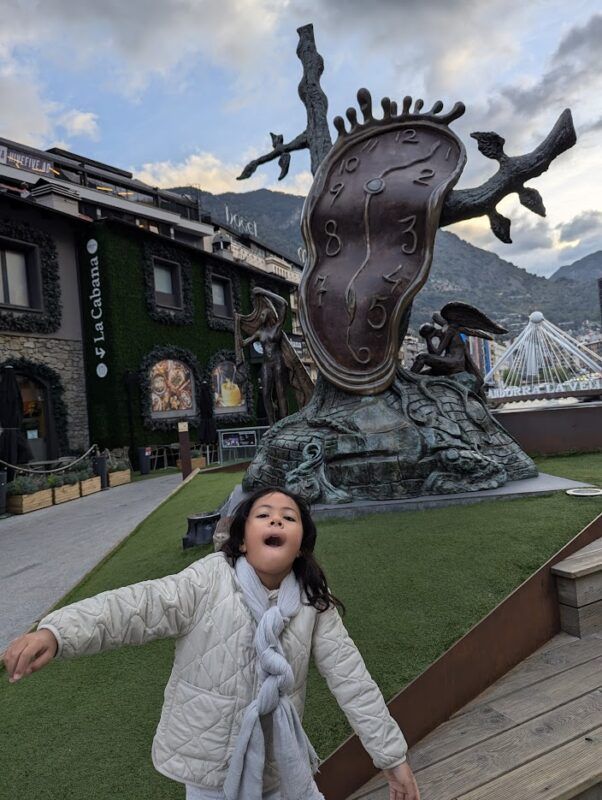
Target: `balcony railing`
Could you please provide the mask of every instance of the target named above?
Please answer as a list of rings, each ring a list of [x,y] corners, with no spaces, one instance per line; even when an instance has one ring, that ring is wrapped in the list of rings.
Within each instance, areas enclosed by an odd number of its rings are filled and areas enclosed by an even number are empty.
[[[286,261],[275,256],[264,257],[247,247],[232,240],[231,247],[232,256],[235,260],[240,261],[255,267],[267,273],[277,275],[292,283],[300,284],[300,275],[297,270],[290,267]]]

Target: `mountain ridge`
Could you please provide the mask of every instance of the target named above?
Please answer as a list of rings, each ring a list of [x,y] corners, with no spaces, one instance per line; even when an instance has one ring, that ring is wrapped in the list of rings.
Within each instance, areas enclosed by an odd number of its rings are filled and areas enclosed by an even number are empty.
[[[415,329],[446,303],[455,300],[471,303],[515,334],[524,327],[532,310],[540,310],[552,323],[577,333],[588,320],[598,322],[600,318],[597,287],[592,277],[582,280],[564,276],[569,272],[564,266],[554,273],[554,280],[537,276],[491,252],[470,244],[449,231],[439,230],[435,242],[433,261],[429,278],[414,300],[411,327]],[[199,199],[203,212],[209,213],[215,222],[227,225],[226,206],[230,217],[232,212],[257,224],[257,240],[296,261],[300,261],[299,248],[303,247],[300,229],[300,220],[304,197],[263,189],[240,193],[229,192],[217,195],[191,187],[176,187],[172,190]],[[566,267],[574,267],[584,261],[589,264],[589,256]]]

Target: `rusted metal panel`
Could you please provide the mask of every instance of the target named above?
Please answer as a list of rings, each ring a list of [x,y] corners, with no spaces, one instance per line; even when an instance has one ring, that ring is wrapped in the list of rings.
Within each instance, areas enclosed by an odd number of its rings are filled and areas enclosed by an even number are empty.
[[[602,403],[583,403],[571,406],[544,407],[520,410],[494,411],[493,416],[516,440],[523,450],[530,454],[550,455],[569,452],[593,452],[602,450]]]
[[[560,617],[552,566],[602,536],[602,514],[593,521],[429,667],[388,703],[389,710],[403,730],[409,745],[413,745],[560,631]],[[317,780],[318,786],[328,800],[344,800],[374,776],[376,771],[369,756],[363,749],[357,736],[352,736],[322,764]]]

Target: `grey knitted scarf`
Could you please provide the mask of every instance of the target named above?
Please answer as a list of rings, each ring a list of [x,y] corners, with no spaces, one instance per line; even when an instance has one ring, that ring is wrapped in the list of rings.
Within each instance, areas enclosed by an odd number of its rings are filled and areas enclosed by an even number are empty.
[[[272,714],[274,756],[280,779],[280,792],[283,800],[324,800],[312,777],[319,764],[318,758],[302,727],[299,717],[289,697],[294,684],[293,671],[284,654],[279,638],[286,625],[298,612],[301,606],[301,589],[292,571],[280,585],[277,605],[269,607],[268,591],[244,556],[236,561],[235,571],[246,603],[257,623],[255,645],[259,659],[259,688],[257,696],[246,709],[224,786],[225,800],[261,800],[263,789],[263,776],[265,760],[265,745],[260,716]]]

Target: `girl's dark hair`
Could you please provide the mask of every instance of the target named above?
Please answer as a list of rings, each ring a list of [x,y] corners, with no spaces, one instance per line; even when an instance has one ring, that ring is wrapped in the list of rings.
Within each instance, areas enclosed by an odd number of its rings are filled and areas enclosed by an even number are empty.
[[[313,555],[317,534],[316,526],[311,516],[309,507],[304,499],[296,494],[280,487],[262,487],[248,496],[236,507],[230,524],[229,539],[220,547],[233,565],[242,554],[240,548],[244,541],[245,525],[254,504],[260,498],[273,493],[282,493],[294,501],[300,512],[303,533],[299,556],[293,562],[293,571],[305,592],[309,604],[322,612],[333,606],[338,606],[344,614],[346,607],[329,590],[324,572]]]

